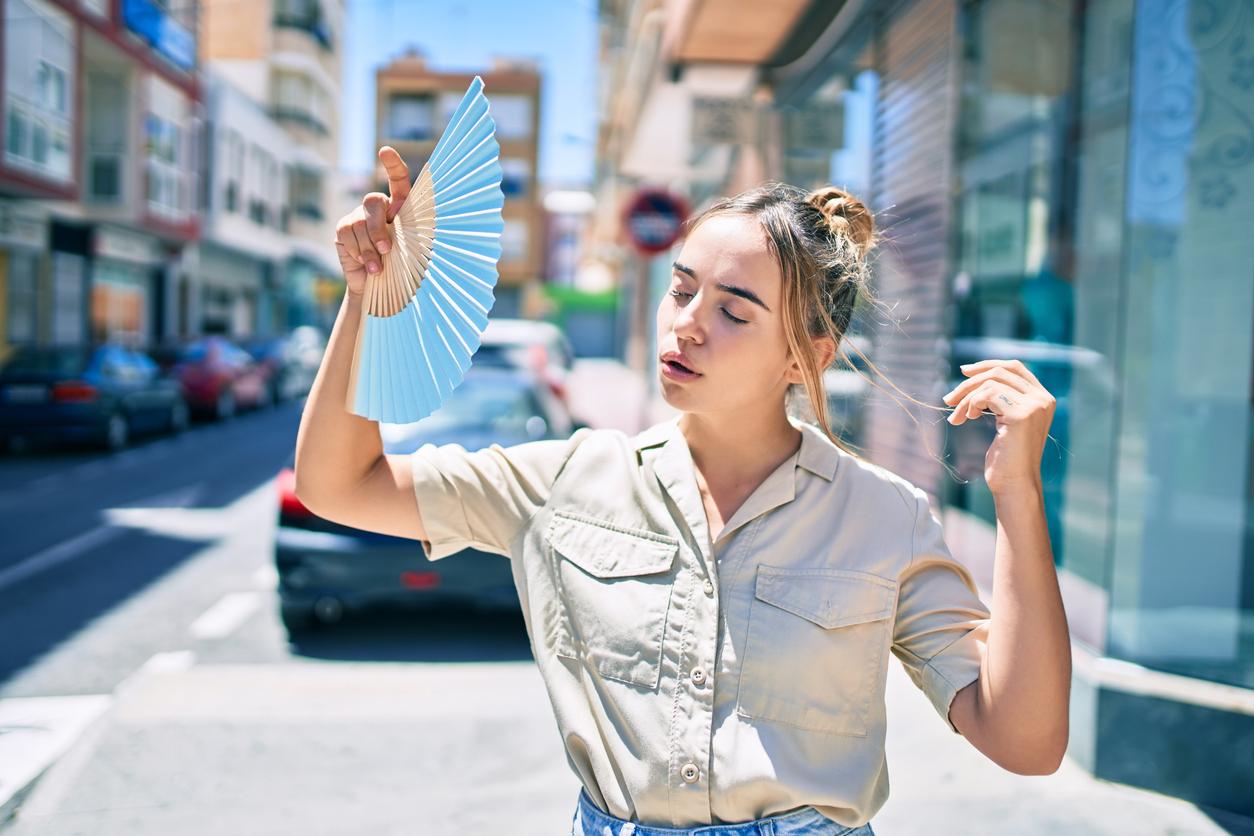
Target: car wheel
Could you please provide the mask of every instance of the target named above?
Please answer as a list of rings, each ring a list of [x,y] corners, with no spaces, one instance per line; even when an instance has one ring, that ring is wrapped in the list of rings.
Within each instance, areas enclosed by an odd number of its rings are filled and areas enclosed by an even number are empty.
[[[336,597],[324,596],[314,602],[312,610],[315,617],[321,624],[333,624],[342,620],[344,613],[344,606]]]
[[[319,622],[315,615],[313,606],[308,604],[299,604],[283,601],[280,605],[280,617],[285,628],[290,634],[302,632],[317,626]]]
[[[188,429],[190,418],[189,409],[185,401],[179,400],[171,407],[169,422],[169,429],[171,433],[176,434],[182,433]]]
[[[219,394],[215,407],[215,412],[217,420],[227,420],[235,416],[236,408],[236,403],[233,393],[229,390],[225,390]]]
[[[106,448],[111,451],[118,451],[126,447],[130,439],[130,429],[126,417],[121,413],[115,412],[110,415],[107,421],[104,436],[104,443]]]

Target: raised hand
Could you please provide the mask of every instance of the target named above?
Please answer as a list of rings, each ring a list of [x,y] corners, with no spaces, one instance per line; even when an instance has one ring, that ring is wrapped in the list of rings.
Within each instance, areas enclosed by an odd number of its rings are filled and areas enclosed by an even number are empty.
[[[390,146],[383,146],[377,154],[387,173],[389,196],[377,191],[367,194],[360,205],[339,220],[337,224],[335,244],[349,293],[361,295],[364,291],[367,275],[377,274],[382,270],[383,262],[382,256],[390,251],[392,243],[390,224],[409,194],[411,186],[408,168],[398,152]]]

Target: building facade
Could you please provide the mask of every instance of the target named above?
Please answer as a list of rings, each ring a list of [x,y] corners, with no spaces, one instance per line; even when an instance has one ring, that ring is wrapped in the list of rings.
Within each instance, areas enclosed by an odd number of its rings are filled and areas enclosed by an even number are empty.
[[[68,343],[116,338],[142,344],[177,333],[187,314],[183,306],[182,247],[198,235],[199,135],[203,119],[195,45],[196,4],[171,9],[150,0],[80,0],[6,0],[0,5],[3,49],[0,179],[0,350],[21,342]]]
[[[223,82],[258,104],[288,137],[285,152],[278,156],[237,131],[236,165],[263,181],[285,183],[269,227],[281,220],[279,230],[289,236],[290,249],[286,260],[274,266],[277,293],[262,324],[285,328],[312,322],[330,331],[343,290],[343,280],[333,245],[336,220],[353,208],[341,187],[338,156],[341,137],[340,108],[345,16],[345,0],[260,0],[243,4],[235,0],[202,0],[201,57]],[[256,255],[268,260],[267,250]]]
[[[542,85],[539,70],[533,62],[496,58],[490,67],[480,72],[449,72],[432,69],[420,54],[410,51],[376,71],[376,148],[391,144],[401,155],[415,178],[434,149],[453,112],[476,74],[482,77],[500,148],[504,218],[493,317],[528,316],[542,279],[544,247],[542,211],[537,181]],[[386,192],[387,176],[375,161],[378,190]]]
[[[756,53],[708,21],[731,20],[751,4],[725,0],[606,3],[606,41],[631,53],[603,100],[602,201],[638,184],[664,185],[692,195],[697,205],[765,178],[811,187],[831,182],[853,190],[873,208],[886,238],[875,262],[875,293],[896,306],[891,322],[860,314],[875,364],[901,389],[931,405],[963,378],[957,364],[989,358],[1021,358],[1058,400],[1042,466],[1049,529],[1074,645],[1070,757],[1096,775],[1247,815],[1254,814],[1254,305],[1254,239],[1242,233],[1254,211],[1254,15],[1246,3],[1206,4],[1177,0],[867,0],[798,7],[789,29]],[[930,491],[943,509],[948,544],[990,591],[996,534],[994,507],[981,473],[992,430],[987,420],[951,427],[942,414],[873,388],[865,408],[863,453]],[[630,149],[664,141],[649,130],[648,101],[689,98],[670,124],[688,125],[688,149],[675,167],[632,161]],[[722,126],[712,131],[692,88],[713,72],[742,71],[742,104],[718,103]],[[593,244],[612,252],[614,206],[601,206],[605,221]],[[669,261],[660,257],[653,268],[652,300],[669,279]]]

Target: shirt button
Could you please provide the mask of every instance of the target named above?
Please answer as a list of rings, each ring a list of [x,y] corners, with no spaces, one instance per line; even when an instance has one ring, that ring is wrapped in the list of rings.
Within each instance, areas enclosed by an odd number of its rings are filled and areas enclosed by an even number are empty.
[[[701,685],[705,682],[706,676],[704,671],[701,667],[697,667],[692,670],[690,675],[693,682],[698,685]]]
[[[714,584],[709,580],[704,581],[704,590],[705,594],[710,595],[714,595]]]
[[[681,775],[684,781],[691,783],[697,781],[700,773],[698,767],[692,763],[686,763],[681,769]]]

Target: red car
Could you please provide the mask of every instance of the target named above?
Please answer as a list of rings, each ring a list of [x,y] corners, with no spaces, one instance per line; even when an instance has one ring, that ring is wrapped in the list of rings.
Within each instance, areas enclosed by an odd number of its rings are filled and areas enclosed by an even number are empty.
[[[172,373],[181,383],[186,401],[197,412],[222,420],[234,416],[238,409],[267,407],[273,403],[268,369],[254,360],[251,355],[223,336],[208,336],[191,343],[181,353]]]

